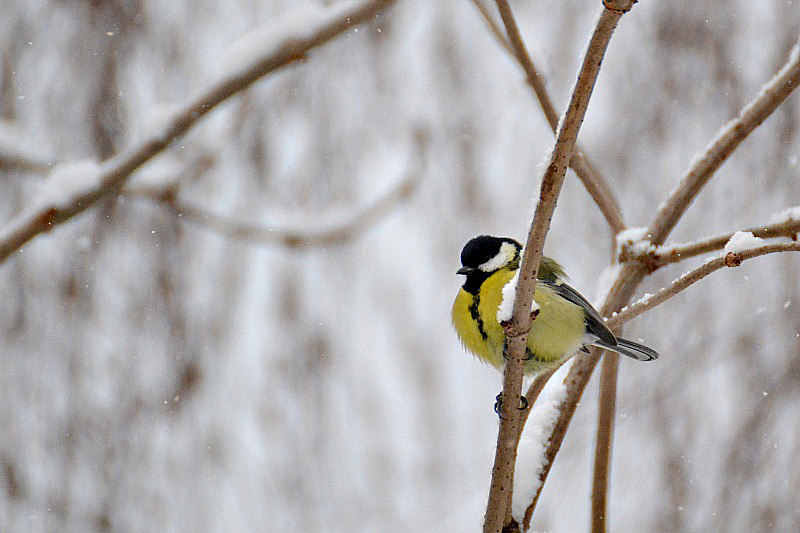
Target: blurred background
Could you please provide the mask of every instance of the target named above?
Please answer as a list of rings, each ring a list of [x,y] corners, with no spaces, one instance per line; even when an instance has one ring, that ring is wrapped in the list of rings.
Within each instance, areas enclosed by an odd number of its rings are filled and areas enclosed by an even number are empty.
[[[495,41],[472,2],[407,0],[267,78],[217,109],[187,136],[139,172],[126,191],[28,244],[0,266],[0,531],[31,531],[476,531],[482,522],[499,419],[492,409],[500,375],[463,352],[450,326],[450,308],[461,281],[455,274],[463,242],[480,232],[525,238],[543,161],[553,138],[518,66]],[[785,531],[800,529],[800,257],[786,255],[761,258],[715,274],[625,327],[628,338],[642,339],[663,355],[651,365],[621,362],[609,524],[614,531]],[[250,0],[4,0],[0,22],[1,220],[6,221],[34,201],[53,162],[106,158],[141,141],[165,107],[184,102],[226,69],[225,47],[258,25],[280,24],[301,2]],[[623,18],[607,54],[580,139],[618,196],[629,226],[646,225],[695,155],[783,63],[798,36],[800,13],[792,0],[707,2],[642,2]],[[676,241],[767,223],[771,213],[799,204],[800,100],[791,96],[717,173],[671,236]],[[564,107],[599,6],[598,0],[512,2],[529,48],[560,111]],[[537,530],[582,531],[587,529],[597,390],[595,378],[585,394],[532,521]],[[576,288],[591,298],[609,259],[610,230],[570,170],[553,221],[546,252],[564,264]],[[703,258],[658,270],[639,290],[654,292]]]

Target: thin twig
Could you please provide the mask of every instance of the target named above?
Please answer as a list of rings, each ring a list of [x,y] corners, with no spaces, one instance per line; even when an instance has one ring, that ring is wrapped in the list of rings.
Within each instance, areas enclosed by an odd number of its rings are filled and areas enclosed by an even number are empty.
[[[745,137],[773,111],[797,87],[800,74],[800,62],[796,45],[786,64],[770,81],[765,84],[757,97],[740,112],[739,118],[723,127],[702,156],[692,165],[679,186],[671,195],[648,230],[652,244],[661,245],[693,199],[707,182],[715,171],[732,153]],[[540,478],[541,483],[529,507],[531,511],[535,508],[546,480],[584,390],[599,359],[599,351],[593,349],[589,355],[579,355],[565,379],[567,393],[558,419],[551,433]],[[642,263],[626,262],[622,267],[600,311],[604,317],[622,309],[649,270]]]
[[[549,229],[555,206],[575,144],[602,61],[612,34],[623,12],[602,9],[588,47],[565,114],[557,132],[555,145],[541,184],[540,196],[532,222],[519,271],[511,322],[507,330],[508,350],[504,374],[502,414],[488,503],[483,532],[501,532],[507,514],[508,492],[512,490],[513,471],[516,458],[519,415],[518,406],[523,373],[522,364],[532,319],[530,312],[538,269],[546,236]]]
[[[634,260],[646,263],[648,267],[654,270],[668,264],[679,262],[685,259],[712,252],[722,249],[731,238],[735,232],[722,234],[687,243],[670,244],[657,247],[643,246],[624,246],[620,252],[620,261]],[[800,220],[789,219],[784,221],[747,229],[741,231],[752,233],[755,237],[766,238],[787,237],[796,240],[800,229]]]
[[[735,267],[740,265],[742,261],[772,253],[795,251],[800,251],[800,243],[792,242],[790,243],[774,243],[752,248],[741,252],[729,252],[722,256],[715,258],[684,274],[669,285],[653,295],[642,299],[614,314],[605,321],[609,327],[616,327],[663,303],[688,287],[715,271],[725,267]]]
[[[356,25],[371,19],[395,0],[367,0],[329,8],[329,13],[312,31],[306,30],[294,35],[287,35],[279,46],[275,45],[266,54],[234,73],[214,84],[198,97],[184,105],[157,135],[150,137],[140,144],[112,158],[104,163],[96,185],[55,206],[33,207],[23,212],[7,223],[0,231],[0,263],[30,240],[40,234],[49,231],[87,209],[105,195],[118,191],[135,171],[189,131],[206,114],[224,101],[248,87],[260,78],[306,56],[309,51],[325,43]]]
[[[525,45],[515,18],[507,0],[495,0],[508,36],[507,40],[502,31],[492,18],[480,0],[472,0],[495,38],[507,52],[515,58],[525,73],[527,82],[533,91],[552,131],[556,132],[559,118],[545,85]],[[569,164],[580,180],[602,213],[614,234],[624,230],[625,226],[620,207],[606,180],[599,173],[580,145],[576,145]]]
[[[239,221],[215,213],[210,210],[180,200],[173,189],[166,190],[138,188],[123,191],[122,195],[148,199],[166,205],[184,221],[231,239],[238,240],[260,245],[280,245],[292,248],[323,247],[341,244],[352,240],[389,214],[394,208],[409,198],[418,184],[420,174],[414,173],[403,178],[378,200],[344,220],[316,230],[276,228]],[[315,218],[326,218],[319,215],[315,213]]]

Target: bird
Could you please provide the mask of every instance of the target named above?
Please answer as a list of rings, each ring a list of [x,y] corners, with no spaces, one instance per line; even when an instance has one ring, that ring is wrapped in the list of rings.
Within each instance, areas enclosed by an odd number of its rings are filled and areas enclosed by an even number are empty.
[[[543,373],[556,367],[580,350],[588,352],[588,346],[597,346],[642,361],[656,360],[660,355],[654,350],[641,344],[617,337],[610,331],[597,311],[585,298],[565,282],[566,275],[560,264],[551,258],[543,257],[538,271],[534,299],[538,307],[529,332],[523,366],[525,375],[531,376]],[[497,317],[499,308],[503,300],[503,287],[516,275],[520,265],[522,245],[514,239],[484,235],[468,240],[461,252],[461,266],[456,273],[465,276],[465,280],[456,297],[452,310],[452,324],[463,346],[480,359],[500,370],[504,367],[507,346],[505,329]]]

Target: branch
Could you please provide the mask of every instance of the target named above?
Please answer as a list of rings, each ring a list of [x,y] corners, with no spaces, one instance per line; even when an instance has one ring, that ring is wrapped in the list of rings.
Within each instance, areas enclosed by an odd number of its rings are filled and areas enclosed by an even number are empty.
[[[756,128],[791,94],[800,82],[800,43],[792,49],[788,61],[775,76],[762,87],[758,96],[742,109],[738,117],[726,124],[717,134],[705,151],[692,165],[666,203],[661,207],[648,231],[652,244],[659,245],[663,243],[680,218],[709,179],[748,135]]]
[[[336,245],[348,242],[381,220],[401,203],[409,198],[419,183],[419,172],[413,172],[406,176],[391,188],[386,194],[370,205],[344,220],[336,222],[316,231],[304,229],[280,229],[238,221],[215,213],[205,208],[192,205],[178,199],[175,189],[140,188],[123,191],[123,195],[144,198],[166,205],[183,220],[228,238],[260,245],[280,245],[292,248],[322,247]]]
[[[598,402],[597,425],[595,439],[595,454],[592,480],[590,530],[594,533],[605,533],[607,529],[607,502],[609,490],[609,483],[611,456],[615,418],[617,381],[619,360],[619,355],[615,353],[606,351],[603,356],[603,361],[601,369]]]
[[[526,48],[508,0],[495,0],[508,36],[507,40],[480,0],[472,0],[495,38],[507,52],[515,58],[526,74],[526,81],[533,91],[552,131],[556,132],[559,118],[543,81]],[[576,144],[569,164],[601,211],[614,234],[624,230],[625,226],[619,205],[607,182],[601,175],[580,146]]]
[[[661,245],[691,202],[714,173],[748,135],[797,87],[800,74],[800,50],[796,45],[784,67],[768,82],[763,86],[758,96],[742,110],[738,118],[723,127],[702,156],[694,162],[676,190],[671,195],[648,230],[653,245]],[[563,404],[561,414],[551,433],[550,442],[544,458],[545,466],[540,477],[541,483],[530,506],[531,511],[535,508],[545,482],[584,390],[600,357],[600,350],[593,349],[589,355],[578,355],[565,380],[567,387],[567,397]],[[626,262],[622,267],[600,311],[601,315],[606,316],[619,309],[628,301],[649,270],[640,263]]]
[[[163,129],[140,144],[103,163],[93,184],[60,201],[32,206],[7,223],[0,231],[0,262],[6,260],[10,255],[39,234],[47,232],[87,209],[104,196],[119,191],[135,171],[184,135],[210,111],[232,96],[248,87],[260,78],[305,57],[308,52],[353,27],[372,18],[388,6],[394,0],[363,0],[307,13],[309,18],[297,21],[304,25],[291,31],[281,28],[281,38],[272,41],[265,51],[233,73],[213,84],[201,95],[183,106],[171,116]]]
[[[800,243],[793,242],[791,243],[774,243],[752,248],[742,251],[730,252],[705,263],[699,267],[684,274],[669,285],[653,295],[647,295],[633,304],[612,315],[605,323],[610,327],[617,327],[630,320],[661,304],[710,274],[725,267],[738,267],[743,261],[768,254],[795,251],[800,251]]]
[[[498,437],[496,453],[483,532],[500,532],[507,518],[508,494],[513,488],[513,472],[518,444],[519,402],[523,374],[522,359],[526,350],[528,333],[531,325],[531,308],[537,273],[544,243],[563,181],[601,64],[612,34],[624,11],[603,8],[596,24],[571,96],[570,102],[557,132],[555,145],[551,155],[549,164],[542,179],[539,199],[524,250],[515,295],[512,317],[507,332],[508,351],[504,373],[502,415]],[[629,0],[627,8],[633,7]]]
[[[634,260],[646,263],[649,269],[654,270],[668,264],[675,263],[693,257],[722,249],[736,232],[730,232],[687,243],[672,244],[656,247],[650,246],[644,241],[635,242],[631,245],[623,245],[619,258],[620,262]],[[795,241],[800,230],[800,218],[788,218],[782,221],[743,230],[742,231],[751,233],[756,237],[765,238],[788,237]]]

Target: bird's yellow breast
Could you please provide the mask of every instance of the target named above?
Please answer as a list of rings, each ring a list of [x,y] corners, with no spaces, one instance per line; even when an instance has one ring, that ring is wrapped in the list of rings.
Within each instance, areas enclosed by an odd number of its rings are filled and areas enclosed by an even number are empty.
[[[503,267],[483,282],[477,295],[472,295],[462,288],[457,295],[452,312],[453,324],[463,344],[478,357],[499,369],[504,365],[503,353],[506,336],[496,317],[498,308],[502,301],[502,288],[513,276],[515,271]],[[554,290],[538,281],[534,298],[541,310],[533,323],[528,338],[528,349],[532,358],[525,362],[525,374],[534,373],[567,355],[572,355],[582,346],[585,330],[585,319],[583,309],[559,296]]]

